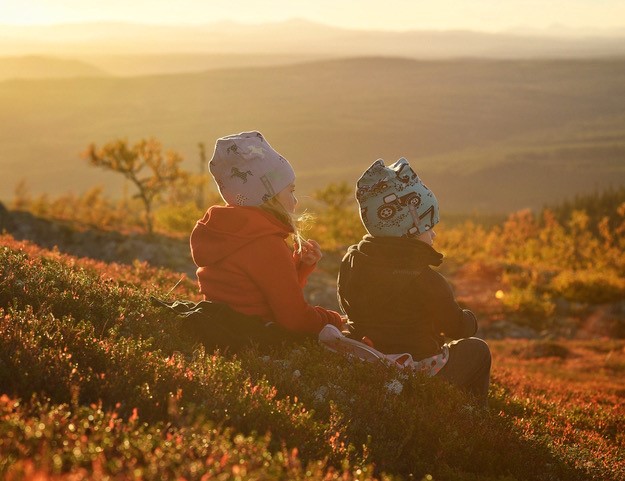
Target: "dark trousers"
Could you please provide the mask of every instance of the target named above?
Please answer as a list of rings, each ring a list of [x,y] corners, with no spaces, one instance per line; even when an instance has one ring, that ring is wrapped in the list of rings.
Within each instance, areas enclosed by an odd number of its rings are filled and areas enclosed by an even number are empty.
[[[437,375],[438,378],[444,379],[475,396],[479,403],[486,406],[490,379],[491,355],[489,347],[483,340],[473,337],[454,341],[449,346],[449,358],[446,364]]]

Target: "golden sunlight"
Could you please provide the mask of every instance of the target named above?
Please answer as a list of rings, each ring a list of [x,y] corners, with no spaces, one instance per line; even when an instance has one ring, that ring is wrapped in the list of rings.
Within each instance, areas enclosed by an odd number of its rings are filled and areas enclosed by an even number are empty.
[[[625,4],[616,0],[597,2],[587,0],[542,2],[538,0],[514,0],[503,2],[492,0],[477,0],[470,2],[458,2],[454,0],[440,0],[436,2],[423,2],[400,0],[381,2],[374,0],[343,0],[339,2],[327,0],[305,1],[277,0],[263,4],[261,9],[254,0],[214,0],[207,2],[196,0],[181,0],[175,3],[163,0],[139,0],[132,2],[113,0],[106,2],[90,0],[32,0],[28,2],[3,2],[0,6],[0,25],[36,25],[62,23],[107,22],[134,22],[148,24],[206,24],[227,21],[250,24],[282,21],[297,18],[329,25],[359,29],[402,30],[418,29],[435,30],[461,29],[468,30],[498,31],[510,29],[581,28],[605,29],[623,27],[625,17]]]

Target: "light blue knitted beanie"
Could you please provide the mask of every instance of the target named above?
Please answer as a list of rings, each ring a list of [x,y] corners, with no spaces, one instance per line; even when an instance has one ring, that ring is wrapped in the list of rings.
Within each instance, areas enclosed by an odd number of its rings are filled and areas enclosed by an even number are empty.
[[[356,198],[360,206],[360,217],[367,231],[373,236],[413,237],[433,228],[439,221],[439,212],[437,199],[412,169],[405,158],[402,158],[386,168],[382,159],[376,160],[364,173],[357,182]]]

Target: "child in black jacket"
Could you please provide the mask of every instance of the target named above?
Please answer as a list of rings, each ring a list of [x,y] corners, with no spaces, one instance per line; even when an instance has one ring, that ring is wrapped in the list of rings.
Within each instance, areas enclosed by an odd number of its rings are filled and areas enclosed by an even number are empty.
[[[384,353],[409,353],[415,361],[415,367],[429,375],[443,378],[470,392],[485,404],[488,392],[491,361],[490,351],[485,341],[472,337],[477,331],[476,316],[469,310],[460,308],[446,279],[430,267],[441,265],[443,256],[432,247],[435,235],[433,228],[439,219],[437,198],[421,181],[404,158],[387,167],[378,159],[358,180],[356,196],[359,203],[362,222],[369,233],[357,244],[350,247],[341,264],[338,282],[339,303],[354,325],[353,338],[362,339]],[[455,340],[450,343],[445,343],[445,338]]]

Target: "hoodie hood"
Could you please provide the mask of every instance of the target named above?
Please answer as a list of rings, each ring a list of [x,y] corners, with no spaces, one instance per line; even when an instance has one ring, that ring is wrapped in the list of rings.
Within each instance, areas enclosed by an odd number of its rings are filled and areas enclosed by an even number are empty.
[[[376,237],[366,234],[358,244],[350,247],[349,252],[361,262],[374,267],[397,271],[420,271],[429,266],[438,266],[442,263],[443,255],[438,252],[431,246],[417,239],[394,237]]]
[[[206,213],[202,219],[197,222],[192,232],[190,240],[192,258],[198,267],[203,267],[217,262],[229,256],[251,242],[265,236],[278,236],[285,240],[292,233],[292,229],[267,212],[257,207],[231,206],[213,206]]]

